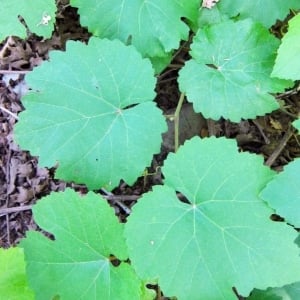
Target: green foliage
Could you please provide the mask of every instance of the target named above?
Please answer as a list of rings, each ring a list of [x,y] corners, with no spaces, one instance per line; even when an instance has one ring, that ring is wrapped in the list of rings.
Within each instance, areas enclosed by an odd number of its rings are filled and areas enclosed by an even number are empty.
[[[207,118],[218,119],[222,117],[238,123],[243,118],[252,118],[273,111],[279,107],[278,103],[270,93],[282,91],[292,83],[270,77],[275,58],[275,52],[280,43],[263,26],[248,19],[240,22],[227,21],[208,27],[199,30],[193,41],[191,48],[192,59],[186,63],[180,72],[179,81],[181,91],[186,93],[188,101],[192,102],[196,112],[200,112]]]
[[[280,42],[269,32],[268,27],[286,16],[290,8],[300,9],[299,0],[258,0],[252,1],[222,0],[212,9],[199,9],[199,0],[155,0],[143,1],[71,0],[71,4],[79,8],[80,21],[93,35],[87,43],[68,41],[65,52],[51,51],[49,60],[26,75],[26,82],[32,89],[22,100],[25,107],[15,128],[15,137],[22,148],[39,157],[40,165],[50,167],[57,165],[56,178],[86,184],[90,190],[105,188],[110,190],[117,186],[121,179],[132,185],[150,163],[154,154],[159,152],[166,123],[161,111],[154,102],[156,80],[154,73],[159,73],[171,60],[182,40],[187,40],[190,32],[196,32],[191,47],[190,58],[179,71],[179,86],[196,111],[211,119],[227,118],[235,122],[269,113],[279,107],[274,95],[295,83],[284,79],[299,79],[299,66],[297,58],[299,34],[299,16],[294,17],[279,49]],[[146,284],[158,282],[165,295],[175,296],[179,299],[236,299],[232,287],[245,297],[255,288],[249,299],[299,299],[300,265],[299,248],[294,242],[298,234],[288,223],[299,227],[299,208],[300,194],[298,186],[299,160],[295,160],[278,175],[263,165],[262,157],[238,152],[234,141],[223,138],[193,138],[182,146],[176,154],[169,154],[162,169],[165,178],[163,186],[154,186],[152,191],[143,195],[134,207],[126,225],[120,223],[107,203],[101,196],[91,192],[82,197],[70,190],[45,197],[33,207],[34,219],[41,228],[54,235],[54,241],[37,232],[29,232],[21,244],[24,248],[29,282],[38,299],[51,299],[58,296],[62,299],[152,299],[156,296],[146,288]],[[51,36],[55,14],[54,1],[6,1],[2,3],[0,14],[3,25],[0,30],[0,40],[12,34],[25,38],[25,28],[15,19],[18,14],[23,16],[31,31],[44,37]],[[0,273],[0,287],[7,293],[13,292],[6,275],[26,289],[21,251],[9,257],[10,250],[0,256],[13,272]],[[285,218],[287,222],[273,222],[269,216],[275,212]],[[51,15],[49,25],[41,25],[42,16]],[[293,124],[299,131],[300,123],[298,119]]]
[[[300,172],[300,159],[297,159],[285,166],[284,171],[278,174],[275,179],[271,181],[263,191],[261,197],[266,201],[275,209],[277,214],[284,218],[289,223],[293,225],[298,228],[300,228],[300,214],[299,210],[300,196],[300,179],[298,175]]]
[[[174,49],[178,48],[180,40],[184,40],[188,39],[189,27],[180,19],[184,17],[194,22],[197,20],[197,11],[199,4],[199,0],[163,0],[165,1],[157,0],[143,1],[137,0],[125,1],[119,0],[111,1],[101,0],[97,1],[97,5],[94,4],[95,1],[78,0],[71,0],[72,5],[79,8],[80,20],[82,25],[87,26],[89,30],[93,35],[112,39],[117,38],[125,43],[129,42],[133,44],[143,56],[165,58]],[[158,71],[162,67],[157,67]]]
[[[299,249],[293,242],[298,234],[284,223],[272,222],[269,217],[273,212],[258,196],[261,189],[273,176],[272,171],[262,165],[262,158],[246,153],[238,153],[235,142],[221,138],[200,139],[196,137],[185,143],[176,154],[170,154],[162,170],[165,177],[165,185],[154,187],[152,192],[146,193],[135,206],[126,226],[127,241],[132,264],[142,278],[158,278],[158,282],[167,295],[175,295],[182,299],[236,299],[232,289],[233,285],[244,296],[248,295],[253,287],[266,288],[270,286],[280,286],[300,278],[300,270]],[[176,196],[177,191],[186,197],[188,203],[182,203]]]
[[[26,29],[24,25],[22,25],[18,18],[19,15],[23,17],[31,32],[44,37],[49,38],[51,35],[54,27],[55,15],[56,9],[55,0],[45,0],[41,1],[31,0],[17,0],[19,1],[2,0],[0,3],[1,7],[0,14],[1,23],[0,30],[0,42],[7,36],[12,36],[10,35],[18,36],[22,38],[26,38]]]
[[[161,112],[152,101],[155,95],[154,91],[155,81],[153,70],[150,63],[147,59],[142,59],[140,55],[132,46],[126,47],[118,41],[101,40],[97,38],[91,38],[88,45],[72,41],[67,43],[67,52],[53,51],[50,55],[50,61],[43,64],[26,77],[27,82],[34,90],[23,98],[23,102],[26,109],[21,115],[21,120],[15,128],[16,139],[24,149],[29,149],[34,154],[39,155],[41,165],[50,167],[59,162],[56,176],[65,180],[86,184],[91,190],[103,187],[111,189],[118,185],[121,178],[131,185],[142,174],[145,167],[150,164],[153,154],[160,151],[161,135],[166,129],[166,123]]]
[[[58,294],[62,299],[118,299],[121,294],[123,299],[141,299],[142,284],[129,264],[124,262],[128,257],[127,249],[123,235],[123,224],[119,223],[112,209],[103,198],[91,192],[86,197],[81,197],[71,190],[67,190],[63,193],[53,193],[35,206],[33,211],[36,222],[44,229],[54,235],[55,240],[51,241],[38,232],[27,232],[27,238],[20,243],[24,247],[27,264],[27,270],[31,286],[35,290],[37,299],[51,299]],[[121,264],[115,268],[111,261],[111,255],[120,260]]]
[[[251,296],[246,299],[251,300],[295,300],[300,299],[300,282],[297,282],[277,288],[269,288],[266,290],[259,290],[255,289],[251,294]],[[300,246],[300,242],[299,235],[295,243],[299,246]]]
[[[272,75],[281,78],[289,79],[298,80],[300,79],[300,61],[299,57],[300,49],[300,14],[298,14],[289,21],[289,26],[288,31],[283,38],[281,44],[279,48]]]
[[[25,265],[24,258],[23,249],[17,247],[15,248],[11,248],[7,250],[1,249],[0,250],[0,299],[19,300],[29,300],[34,299],[34,295],[32,290],[28,288],[27,278],[25,272]]]
[[[207,23],[210,24],[220,21],[221,15],[226,15],[231,18],[242,19],[250,18],[262,24],[266,27],[270,27],[278,20],[282,20],[289,13],[289,9],[300,9],[300,4],[299,0],[259,0],[251,1],[229,0],[220,0],[215,7],[208,12],[206,8],[202,10],[206,12],[201,12],[199,19],[200,24],[203,24],[201,19],[203,13]],[[219,18],[216,18],[216,15],[219,15]]]
[[[288,285],[287,285],[281,288],[270,288],[265,291],[259,290],[255,290],[252,295],[247,299],[250,300],[296,300],[300,298],[300,282]]]

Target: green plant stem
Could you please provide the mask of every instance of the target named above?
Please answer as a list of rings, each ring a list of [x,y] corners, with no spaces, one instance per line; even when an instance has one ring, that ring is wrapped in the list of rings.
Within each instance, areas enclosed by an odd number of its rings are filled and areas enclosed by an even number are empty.
[[[176,153],[179,147],[179,115],[181,110],[185,95],[184,93],[181,93],[177,106],[175,111],[174,118],[174,139],[175,143],[174,147],[175,149],[175,153]]]

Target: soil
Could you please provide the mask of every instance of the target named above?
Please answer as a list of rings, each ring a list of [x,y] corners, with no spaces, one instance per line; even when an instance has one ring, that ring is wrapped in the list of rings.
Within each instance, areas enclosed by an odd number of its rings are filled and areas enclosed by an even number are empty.
[[[25,41],[15,37],[9,37],[0,44],[0,247],[6,248],[15,245],[24,237],[27,230],[39,230],[32,217],[31,208],[40,198],[54,191],[62,191],[68,186],[84,194],[87,190],[85,186],[68,183],[55,179],[55,168],[49,169],[39,167],[37,158],[31,156],[29,152],[19,148],[13,140],[13,128],[18,120],[18,114],[24,109],[20,98],[26,91],[26,73],[47,60],[49,51],[56,49],[63,51],[67,40],[80,40],[86,43],[90,36],[85,28],[81,27],[78,20],[77,10],[58,0],[59,6],[55,30],[51,39],[43,40],[31,34]],[[300,143],[291,122],[297,118],[300,110],[300,89],[296,88],[276,96],[282,105],[282,109],[254,120],[244,120],[237,124],[222,119],[218,121],[206,120],[199,114],[195,114],[189,105],[185,103],[181,116],[182,131],[181,143],[192,135],[197,134],[202,137],[214,135],[237,139],[240,151],[249,151],[263,156],[267,165],[278,171],[295,158],[300,156]],[[159,168],[162,164],[169,151],[173,151],[170,141],[171,137],[170,133],[164,137],[162,149],[160,154],[154,156],[153,163],[148,170],[148,174],[138,179],[134,186],[129,186],[122,182],[107,198],[121,220],[125,219],[129,212],[130,207],[136,202],[141,194],[150,189],[153,184],[160,184],[162,180]],[[167,69],[158,76],[156,103],[168,116],[174,111],[180,96],[176,81],[179,69],[188,56],[189,42],[185,42],[181,45],[180,49]]]

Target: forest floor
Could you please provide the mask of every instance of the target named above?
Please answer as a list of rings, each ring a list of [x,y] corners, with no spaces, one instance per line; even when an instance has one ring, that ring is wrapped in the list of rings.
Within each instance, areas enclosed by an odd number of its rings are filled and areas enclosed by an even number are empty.
[[[56,49],[63,50],[67,40],[79,40],[85,42],[90,38],[86,29],[80,26],[76,9],[63,5],[57,15],[56,28],[51,39],[45,40],[32,36],[25,40],[14,37],[9,37],[0,44],[0,247],[7,248],[16,244],[24,237],[27,230],[38,230],[32,216],[31,208],[40,198],[54,191],[62,191],[69,186],[83,193],[87,191],[86,186],[63,182],[55,178],[55,168],[49,169],[39,167],[37,158],[31,156],[29,152],[19,148],[14,141],[13,130],[14,126],[18,120],[18,114],[24,109],[20,98],[26,91],[26,74],[47,59],[49,51]],[[300,89],[295,88],[276,97],[283,104],[281,109],[265,116],[252,120],[245,120],[237,124],[222,119],[218,121],[205,120],[200,114],[195,114],[188,104],[184,105],[181,115],[181,142],[196,134],[202,137],[213,135],[237,139],[240,151],[249,151],[263,156],[267,165],[278,171],[282,170],[283,166],[295,158],[300,156],[300,140],[290,123],[298,117],[300,109]],[[154,157],[152,165],[149,169],[149,173],[154,174],[139,178],[133,186],[127,186],[124,182],[107,197],[121,219],[126,217],[129,208],[134,204],[142,193],[150,189],[152,185],[161,182],[161,174],[156,171],[158,166],[162,165],[167,153],[172,150],[169,139],[171,135],[165,135],[161,153]],[[188,55],[189,42],[182,45],[172,64],[158,76],[156,101],[158,106],[164,110],[165,114],[170,114],[177,104],[180,94],[176,81],[178,72],[177,68]]]

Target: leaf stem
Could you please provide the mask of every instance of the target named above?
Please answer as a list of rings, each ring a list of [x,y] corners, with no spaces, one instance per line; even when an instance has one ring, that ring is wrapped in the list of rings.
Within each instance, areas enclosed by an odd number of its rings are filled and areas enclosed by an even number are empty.
[[[174,145],[175,153],[176,153],[179,147],[179,115],[181,110],[185,95],[184,93],[181,93],[177,106],[175,111],[174,118]]]

